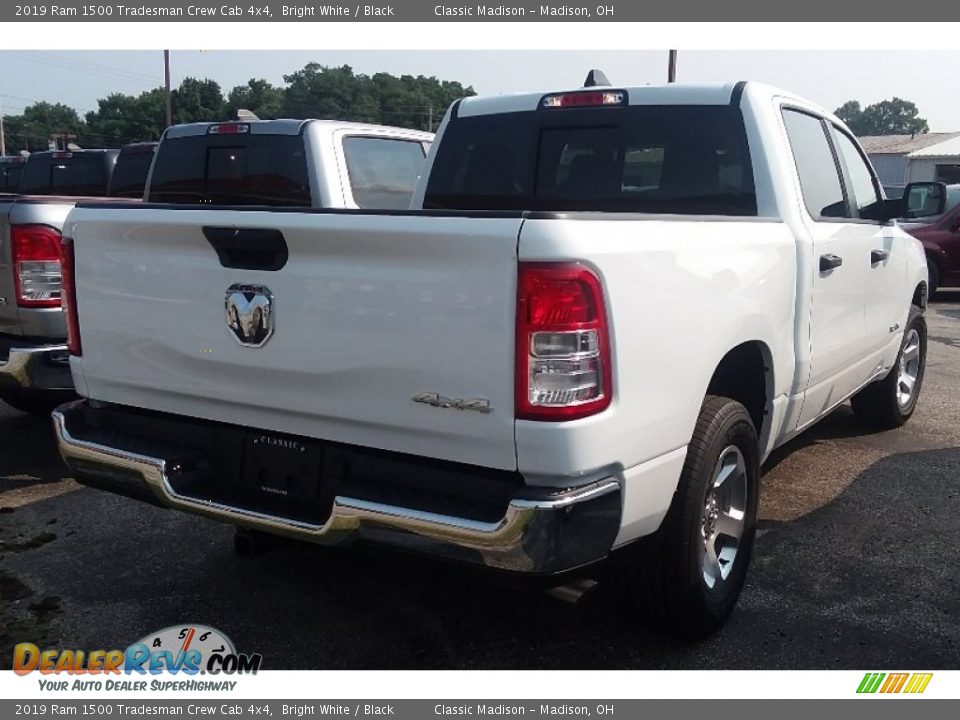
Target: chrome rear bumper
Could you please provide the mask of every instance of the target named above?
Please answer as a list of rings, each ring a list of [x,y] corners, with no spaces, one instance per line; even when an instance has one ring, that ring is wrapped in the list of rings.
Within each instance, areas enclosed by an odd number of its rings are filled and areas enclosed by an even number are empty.
[[[10,347],[6,360],[0,362],[0,390],[9,390],[18,392],[38,390],[65,391],[73,390],[73,383],[69,363],[69,354],[65,345],[31,347]]]
[[[83,416],[90,409],[85,400],[61,405],[52,415],[60,453],[79,482],[173,508],[254,529],[317,543],[331,545],[363,540],[398,546],[499,569],[524,573],[551,574],[571,570],[604,558],[610,551],[621,522],[621,486],[610,478],[565,491],[543,489],[538,496],[531,488],[510,500],[503,517],[495,522],[485,522],[337,495],[329,516],[323,524],[313,524],[178,494],[170,481],[171,474],[181,472],[178,462],[85,439]]]

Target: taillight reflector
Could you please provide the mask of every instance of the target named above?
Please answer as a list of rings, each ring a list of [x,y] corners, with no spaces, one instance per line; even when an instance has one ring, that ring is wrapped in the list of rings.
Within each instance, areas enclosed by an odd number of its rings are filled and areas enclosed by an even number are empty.
[[[597,414],[609,406],[612,395],[609,337],[603,291],[598,277],[586,266],[575,263],[520,263],[518,282],[516,363],[516,416],[520,419],[563,421]]]
[[[32,308],[59,307],[61,294],[60,233],[55,229],[42,225],[12,225],[10,231],[15,292],[18,306]]]
[[[71,238],[63,238],[61,245],[61,263],[63,270],[63,280],[62,305],[65,315],[67,330],[67,347],[71,355],[82,356],[82,348],[80,338],[76,293],[74,244]]]

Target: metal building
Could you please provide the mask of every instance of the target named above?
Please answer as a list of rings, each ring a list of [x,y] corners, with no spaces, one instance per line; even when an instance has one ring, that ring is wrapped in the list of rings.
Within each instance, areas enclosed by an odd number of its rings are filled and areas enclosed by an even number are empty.
[[[937,180],[949,183],[960,183],[960,132],[909,135],[867,136],[858,139],[875,167],[882,185],[887,188],[900,188],[908,182]]]

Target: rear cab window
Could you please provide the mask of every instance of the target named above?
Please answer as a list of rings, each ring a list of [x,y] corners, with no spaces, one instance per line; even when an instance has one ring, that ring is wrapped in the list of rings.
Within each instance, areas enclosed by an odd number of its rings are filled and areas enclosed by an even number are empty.
[[[18,191],[23,194],[79,196],[106,196],[109,174],[108,167],[110,156],[100,152],[64,152],[34,154],[27,160]]]
[[[303,134],[236,133],[232,134],[206,134],[165,138],[158,148],[149,189],[148,200],[154,202],[186,204],[295,206],[308,207],[312,204]]]
[[[110,182],[109,194],[114,197],[139,198],[143,195],[146,182],[153,159],[156,146],[145,146],[129,150],[123,150],[118,157]]]
[[[12,158],[0,160],[0,193],[17,193],[25,165],[25,162],[20,158]]]
[[[628,106],[567,108],[464,117],[449,122],[432,167],[423,207],[437,209],[492,210],[594,211],[749,216],[758,214],[750,155],[742,115],[738,107],[715,105]]]
[[[425,154],[423,141],[358,135],[343,138],[343,150],[353,199],[359,208],[397,209],[408,209]]]

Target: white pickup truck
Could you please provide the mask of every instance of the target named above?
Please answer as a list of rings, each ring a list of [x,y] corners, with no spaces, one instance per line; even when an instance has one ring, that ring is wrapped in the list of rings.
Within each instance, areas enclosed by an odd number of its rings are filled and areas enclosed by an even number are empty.
[[[894,223],[900,204],[884,200],[874,173],[850,132],[830,112],[791,94],[753,82],[712,86],[588,87],[571,91],[464,99],[448,110],[407,212],[82,204],[68,218],[64,263],[72,371],[82,400],[59,408],[53,416],[61,454],[82,483],[258,530],[329,544],[359,540],[398,545],[502,570],[558,577],[591,572],[610,556],[642,610],[680,634],[698,637],[719,627],[733,609],[744,581],[753,543],[761,462],[773,450],[849,399],[862,421],[888,429],[904,423],[914,411],[925,367],[927,275],[922,247]]]

